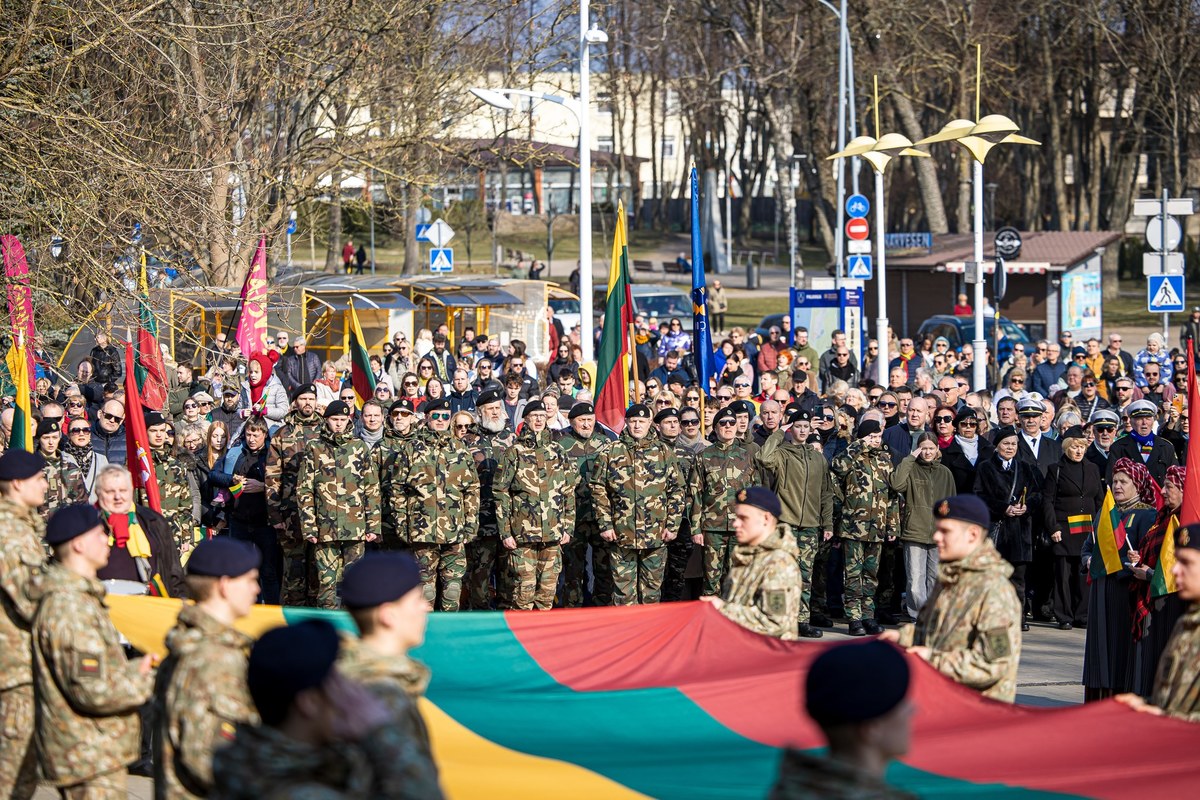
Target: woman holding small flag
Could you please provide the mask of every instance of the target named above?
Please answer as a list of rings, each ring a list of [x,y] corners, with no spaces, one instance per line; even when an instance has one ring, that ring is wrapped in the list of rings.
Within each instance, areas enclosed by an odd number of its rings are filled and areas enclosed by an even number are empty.
[[[1043,489],[1044,530],[1049,532],[1055,561],[1054,584],[1052,596],[1054,615],[1061,630],[1069,630],[1075,625],[1087,626],[1088,596],[1084,575],[1080,568],[1082,544],[1093,531],[1093,521],[1104,500],[1105,488],[1098,468],[1084,457],[1089,444],[1081,426],[1076,425],[1066,431],[1062,443],[1063,456],[1059,462],[1048,467]]]
[[[1086,701],[1100,700],[1116,694],[1130,691],[1134,684],[1134,645],[1130,635],[1131,613],[1129,589],[1136,549],[1154,522],[1162,499],[1158,486],[1143,463],[1122,457],[1113,466],[1110,490],[1105,496],[1091,534],[1083,544],[1081,551],[1081,568],[1087,571],[1089,584],[1088,621],[1084,660],[1083,680]]]

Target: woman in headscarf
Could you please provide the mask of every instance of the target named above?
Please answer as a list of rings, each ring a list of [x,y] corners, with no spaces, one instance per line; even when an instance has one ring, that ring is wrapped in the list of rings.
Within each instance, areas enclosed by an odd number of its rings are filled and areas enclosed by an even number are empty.
[[[1093,524],[1093,531],[1081,547],[1081,569],[1087,571],[1090,580],[1083,678],[1086,701],[1102,700],[1115,694],[1131,691],[1134,684],[1134,648],[1131,633],[1131,608],[1129,586],[1134,577],[1126,562],[1118,572],[1106,575],[1100,564],[1092,564],[1094,558],[1100,558],[1096,539],[1100,523],[1098,517]],[[1110,486],[1118,514],[1124,526],[1130,549],[1136,550],[1155,520],[1162,499],[1158,486],[1143,463],[1122,457],[1114,464]]]
[[[992,455],[995,449],[993,443],[979,435],[979,413],[969,407],[965,406],[957,412],[954,421],[955,434],[952,442],[941,451],[941,462],[953,475],[957,494],[970,493],[974,487],[977,466],[981,461],[986,462]],[[938,412],[944,415],[950,412],[946,409]]]
[[[988,506],[992,524],[989,534],[1001,555],[1014,567],[1011,580],[1024,607],[1025,601],[1025,571],[1033,557],[1032,534],[1032,509],[1039,508],[1041,501],[1041,480],[1036,468],[1018,458],[1018,435],[1016,429],[1005,425],[996,432],[995,451],[989,459],[978,461],[974,491]],[[1022,631],[1029,629],[1022,616]]]
[[[1182,503],[1186,472],[1186,467],[1174,466],[1168,468],[1162,492],[1163,501],[1153,525],[1137,546],[1138,562],[1131,570],[1135,579],[1130,584],[1133,602],[1131,629],[1134,642],[1134,676],[1132,692],[1144,697],[1151,695],[1158,662],[1176,623],[1186,606],[1175,591],[1168,592],[1161,582],[1154,580],[1156,568],[1159,564],[1162,545],[1173,527],[1180,525],[1178,515]]]
[[[289,409],[289,404],[286,391],[278,378],[274,375],[271,361],[266,354],[256,354],[250,358],[247,371],[248,379],[247,385],[243,388],[241,404],[243,419],[252,416],[264,417],[272,430],[281,424]],[[240,429],[229,438],[234,442],[240,437]]]
[[[1053,613],[1061,630],[1069,630],[1076,625],[1087,626],[1088,600],[1084,574],[1080,570],[1081,550],[1105,496],[1105,488],[1098,467],[1084,457],[1089,444],[1080,425],[1065,430],[1060,461],[1049,466],[1043,485],[1044,530],[1049,533],[1055,562],[1054,582],[1052,596]]]

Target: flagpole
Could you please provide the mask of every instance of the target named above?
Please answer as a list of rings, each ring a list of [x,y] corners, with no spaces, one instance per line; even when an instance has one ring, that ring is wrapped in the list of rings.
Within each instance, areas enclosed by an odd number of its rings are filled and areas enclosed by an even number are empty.
[[[629,333],[631,348],[630,354],[631,362],[631,369],[633,380],[634,402],[641,403],[641,392],[639,386],[639,382],[635,331],[636,329],[634,324],[629,324]]]

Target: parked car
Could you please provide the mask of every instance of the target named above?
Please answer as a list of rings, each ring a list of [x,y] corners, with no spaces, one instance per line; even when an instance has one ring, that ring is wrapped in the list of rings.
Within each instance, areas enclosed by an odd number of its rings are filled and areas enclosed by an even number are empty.
[[[916,338],[918,342],[928,336],[934,339],[943,335],[950,343],[951,347],[957,349],[964,343],[973,342],[975,337],[975,322],[973,316],[936,315],[925,320],[918,329]],[[1011,345],[1018,342],[1029,345],[1030,340],[1024,329],[1010,320],[1002,316],[1000,320],[1001,340],[1001,358],[1011,354]],[[989,342],[994,341],[995,317],[987,316],[984,321],[984,339]]]
[[[668,321],[673,318],[678,318],[684,330],[691,331],[693,327],[693,309],[690,294],[682,289],[666,285],[635,284],[630,287],[635,316],[644,313],[648,318],[656,317],[660,323]],[[596,291],[594,309],[597,319],[604,310],[606,287],[597,287]]]
[[[782,320],[788,315],[784,313],[777,313],[764,316],[760,321],[754,332],[759,336],[760,340],[765,341],[771,327],[778,327],[782,328]]]
[[[553,311],[554,315],[562,324],[565,331],[569,331],[575,326],[581,324],[581,317],[580,300],[572,298],[552,298],[548,300],[548,304]]]

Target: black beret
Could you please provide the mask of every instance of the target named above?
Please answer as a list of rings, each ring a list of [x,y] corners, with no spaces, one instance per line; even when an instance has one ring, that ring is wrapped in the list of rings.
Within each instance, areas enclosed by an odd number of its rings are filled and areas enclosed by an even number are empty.
[[[863,643],[840,644],[830,648],[815,659],[806,676],[805,699],[808,714],[821,725],[830,726],[861,723],[876,719],[890,712],[902,702],[908,691],[910,680],[910,668],[903,653],[892,644],[878,639]]]
[[[17,448],[7,450],[0,457],[0,480],[22,480],[30,478],[41,472],[47,464],[41,454],[36,452],[31,453],[22,449]]]
[[[82,503],[77,503],[62,507],[53,513],[47,522],[45,540],[50,546],[56,546],[69,541],[103,524],[100,514],[93,505]]]
[[[1200,550],[1200,524],[1195,523],[1177,528],[1175,535],[1175,549],[1188,548]]]
[[[1086,435],[1082,425],[1073,425],[1064,432],[1061,437],[1063,440],[1068,439],[1085,439]]]
[[[778,518],[781,514],[781,504],[777,495],[769,489],[759,486],[753,486],[739,490],[736,497],[738,503],[755,507],[767,512]]]
[[[445,410],[450,410],[450,405],[449,400],[443,397],[444,398],[436,398],[429,400],[423,405],[422,410],[425,413],[430,413],[434,411]]]
[[[971,420],[978,421],[978,416],[976,410],[965,405],[955,414],[954,424],[957,425],[966,420]]]
[[[807,383],[808,374],[803,370],[794,370],[791,375],[793,383]]]
[[[302,395],[307,394],[311,394],[315,397],[317,393],[316,390],[315,385],[311,383],[307,383],[298,386],[293,389],[290,396],[291,401],[294,402]]]
[[[328,418],[337,415],[349,416],[351,412],[349,406],[343,400],[334,400],[326,406],[323,417]]]
[[[669,377],[667,381],[667,385],[673,384],[677,384],[681,386],[686,386],[688,382],[687,376],[681,372],[674,372]]]
[[[538,412],[546,413],[546,409],[544,403],[540,400],[535,399],[529,401],[524,407],[522,411],[522,419],[533,413]]]
[[[35,438],[39,438],[50,433],[57,431],[61,432],[61,419],[44,418],[38,422],[35,433]]]
[[[971,494],[965,494],[944,498],[934,504],[935,519],[953,519],[977,525],[987,531],[991,524],[990,514],[986,504],[978,496]]]
[[[725,419],[730,419],[736,421],[736,413],[733,409],[731,405],[718,410],[713,419],[712,424],[714,427],[721,421]]]
[[[340,591],[342,602],[346,608],[354,609],[369,608],[398,600],[413,589],[421,585],[421,572],[419,564],[409,552],[373,552],[365,555],[345,569]]]
[[[285,718],[287,711],[297,694],[322,684],[334,668],[340,645],[339,634],[329,622],[319,619],[312,619],[272,629],[263,634],[252,648],[247,665],[247,682],[249,691],[256,707],[267,724],[277,724]]]
[[[807,438],[805,442],[807,444],[819,443],[821,440],[819,434],[815,433],[811,433]]]
[[[732,409],[735,414],[746,414],[753,415],[754,411],[754,405],[748,401],[742,400],[734,400],[727,408]]]
[[[811,421],[812,415],[807,410],[801,409],[796,409],[789,418],[789,422],[793,424],[798,421]]]
[[[573,420],[580,416],[591,415],[595,414],[594,406],[590,403],[586,402],[577,402],[572,406],[568,415],[568,420]]]
[[[481,392],[476,401],[477,408],[493,403],[502,401],[503,394],[495,389],[486,389]]]
[[[145,426],[148,428],[168,424],[168,422],[162,414],[156,411],[148,411],[144,413]]]
[[[634,403],[627,408],[624,417],[626,419],[643,418],[648,419],[652,417],[649,409],[645,404],[639,403]]]
[[[202,541],[194,548],[186,566],[188,575],[218,577],[238,577],[260,567],[262,555],[254,544],[222,535]]]
[[[389,412],[394,412],[398,410],[403,410],[415,414],[413,403],[409,398],[400,398],[393,402],[389,408]]]
[[[998,428],[994,432],[992,440],[993,444],[997,444],[1004,439],[1018,436],[1018,432],[1016,428],[1010,425],[1006,425]]]
[[[857,437],[862,438],[875,433],[879,433],[882,429],[881,423],[874,419],[868,419],[859,423],[857,430]]]
[[[679,413],[677,409],[669,407],[658,412],[653,418],[653,422],[657,424],[663,422],[664,420],[672,417],[677,418],[679,417]]]

